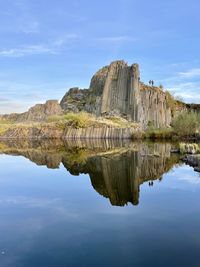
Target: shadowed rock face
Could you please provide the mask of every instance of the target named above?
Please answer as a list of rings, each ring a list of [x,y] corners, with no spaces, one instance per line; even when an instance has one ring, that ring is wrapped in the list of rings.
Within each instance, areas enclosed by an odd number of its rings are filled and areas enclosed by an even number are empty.
[[[61,102],[61,106],[65,110],[81,111],[82,110],[95,114],[98,116],[107,115],[116,115],[124,117],[131,121],[140,122],[145,129],[149,122],[153,123],[156,127],[167,126],[171,123],[171,109],[168,107],[166,94],[158,88],[143,85],[140,81],[140,73],[138,64],[134,64],[129,66],[123,61],[116,61],[100,70],[92,77],[89,89],[72,88],[66,93]]]
[[[171,144],[158,144],[136,143],[131,143],[127,141],[107,140],[100,142],[100,140],[91,140],[85,141],[77,140],[77,142],[68,141],[64,143],[57,141],[49,141],[26,141],[22,143],[18,142],[0,142],[0,149],[1,153],[12,155],[22,155],[38,165],[45,165],[49,168],[59,168],[61,162],[67,170],[73,175],[78,175],[82,173],[89,174],[93,188],[101,195],[109,199],[112,205],[123,206],[129,203],[136,205],[139,203],[139,199],[140,185],[150,180],[150,185],[157,179],[161,179],[163,174],[171,169],[178,161],[177,156],[170,154]]]

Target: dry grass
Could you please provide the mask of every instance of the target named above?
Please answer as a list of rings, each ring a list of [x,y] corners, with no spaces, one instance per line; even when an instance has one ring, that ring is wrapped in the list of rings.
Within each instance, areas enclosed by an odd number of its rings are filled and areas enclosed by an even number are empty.
[[[85,112],[73,113],[71,112],[64,115],[56,116],[50,116],[47,120],[48,123],[57,123],[62,126],[63,124],[63,128],[66,125],[76,128],[86,128],[91,126],[95,126],[99,127],[105,125],[112,127],[121,128],[126,128],[131,127],[135,128],[139,125],[136,123],[131,123],[125,119],[117,116],[113,117],[109,116],[105,117],[96,117],[93,115],[89,113]]]

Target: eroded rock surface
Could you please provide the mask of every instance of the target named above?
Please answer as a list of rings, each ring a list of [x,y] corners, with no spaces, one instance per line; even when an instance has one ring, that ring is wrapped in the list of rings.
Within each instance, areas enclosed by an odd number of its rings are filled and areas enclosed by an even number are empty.
[[[148,123],[150,122],[157,127],[169,126],[171,121],[171,110],[167,103],[167,98],[165,93],[158,88],[146,86],[140,82],[140,73],[138,64],[134,64],[130,66],[124,61],[114,61],[108,66],[102,68],[92,77],[89,89],[85,89],[73,88],[68,91],[61,101],[61,105],[64,110],[71,111],[79,111],[83,110],[94,114],[98,116],[110,115],[113,116],[121,116],[131,121],[140,122],[144,128],[147,127]]]

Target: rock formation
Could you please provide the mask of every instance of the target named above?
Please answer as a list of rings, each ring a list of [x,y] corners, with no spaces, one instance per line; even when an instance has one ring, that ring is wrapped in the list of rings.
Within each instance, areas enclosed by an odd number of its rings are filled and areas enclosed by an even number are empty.
[[[106,139],[113,138],[117,139],[130,138],[136,133],[146,130],[150,125],[158,128],[170,126],[173,116],[185,111],[194,111],[200,113],[200,105],[188,104],[179,101],[175,101],[171,96],[158,87],[146,85],[140,81],[140,73],[138,64],[134,64],[130,66],[124,61],[114,61],[108,66],[103,67],[92,77],[89,89],[80,89],[77,87],[70,89],[61,100],[60,104],[55,100],[50,100],[43,104],[38,104],[31,108],[26,112],[19,114],[1,115],[0,120],[9,120],[16,123],[23,122],[28,125],[31,122],[40,122],[31,127],[17,124],[17,127],[9,127],[0,131],[0,138],[34,138],[32,139],[51,138],[72,139],[101,138]],[[49,116],[56,115],[61,115],[67,112],[76,112],[85,111],[96,116],[94,124],[84,127],[77,127],[72,124],[68,123],[66,117],[63,118],[63,124],[60,128],[58,123],[51,124],[46,123]],[[100,123],[99,117],[103,117],[104,121],[111,118],[125,121],[126,123],[115,126],[110,120],[110,124]]]
[[[130,121],[140,122],[145,129],[149,122],[150,122],[157,127],[169,126],[171,121],[171,110],[167,102],[167,96],[161,89],[154,87],[146,86],[140,82],[140,73],[138,64],[133,64],[132,66],[128,66],[124,61],[115,61],[108,66],[104,67],[95,74],[92,78],[89,89],[72,88],[65,95],[61,101],[61,107],[65,110],[81,111],[82,110],[92,113],[98,116],[109,115],[116,115],[124,117]]]

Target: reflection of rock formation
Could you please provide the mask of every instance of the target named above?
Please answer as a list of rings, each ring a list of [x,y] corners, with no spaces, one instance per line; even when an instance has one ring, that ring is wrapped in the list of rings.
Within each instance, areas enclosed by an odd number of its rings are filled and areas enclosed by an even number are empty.
[[[81,141],[77,143],[70,143],[70,141],[64,144],[59,142],[42,142],[15,143],[15,147],[10,143],[0,143],[0,149],[3,153],[15,155],[22,155],[39,165],[45,165],[49,168],[58,168],[61,162],[69,172],[74,175],[78,175],[81,173],[88,173],[90,177],[92,185],[97,192],[110,200],[112,205],[122,206],[130,202],[136,205],[139,201],[139,197],[140,185],[146,181],[150,181],[161,178],[164,173],[171,169],[178,159],[175,155],[170,156],[171,144],[157,144],[131,143],[112,141],[103,141],[102,146],[98,139],[97,143],[91,140],[86,144]]]
[[[158,156],[157,154],[160,150],[155,151],[153,155],[143,154],[139,151],[133,151],[129,150],[121,154],[108,155],[102,156],[97,156],[90,159],[87,164],[87,172],[89,172],[92,184],[96,191],[102,195],[110,199],[112,205],[122,206],[130,202],[136,205],[139,201],[139,196],[140,186],[143,182],[151,180],[159,179],[166,172],[175,164],[177,159],[170,157],[169,150],[169,145],[164,147],[166,155],[162,156]]]

